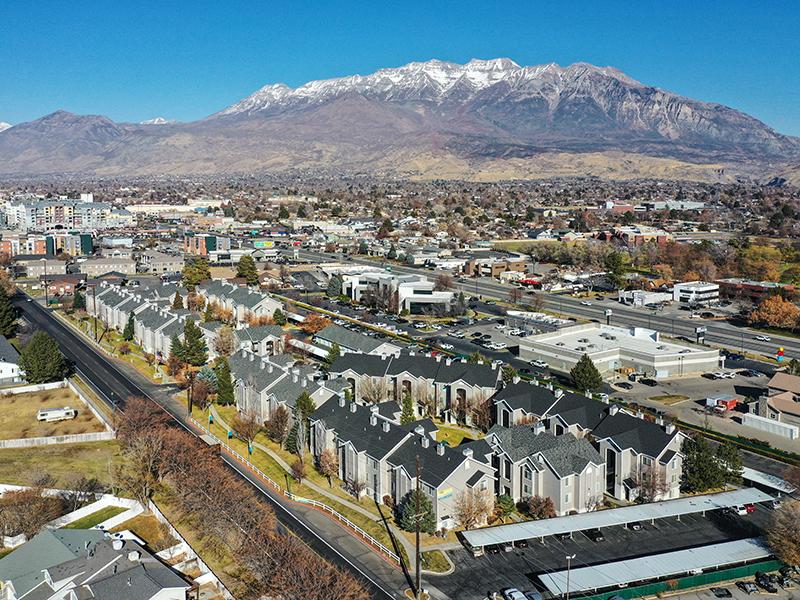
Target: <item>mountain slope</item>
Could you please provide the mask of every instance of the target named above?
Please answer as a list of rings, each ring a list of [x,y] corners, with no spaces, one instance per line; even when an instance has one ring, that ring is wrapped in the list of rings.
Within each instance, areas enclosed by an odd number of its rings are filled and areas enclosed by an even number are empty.
[[[652,176],[653,172],[704,179],[741,175],[764,176],[800,160],[800,140],[778,133],[756,119],[725,106],[692,100],[641,83],[612,68],[578,63],[565,67],[552,64],[523,68],[507,58],[459,64],[436,61],[412,63],[396,69],[382,69],[373,74],[310,82],[297,88],[271,84],[206,119],[192,123],[116,124],[104,117],[71,115],[62,111],[0,132],[0,173],[44,173],[60,171],[81,171],[101,174],[190,173],[301,169],[335,172],[368,172],[402,176],[492,178],[501,173],[509,177],[540,177],[552,174],[586,174],[582,169],[612,177]]]

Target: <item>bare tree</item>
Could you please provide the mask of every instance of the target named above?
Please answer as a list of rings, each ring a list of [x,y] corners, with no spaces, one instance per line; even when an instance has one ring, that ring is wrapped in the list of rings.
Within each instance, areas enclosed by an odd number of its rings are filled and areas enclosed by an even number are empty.
[[[326,448],[320,455],[319,464],[319,470],[322,475],[326,477],[330,487],[332,484],[332,478],[337,476],[339,467],[338,458],[336,452],[330,448]]]
[[[233,330],[230,326],[224,325],[219,330],[214,341],[214,349],[218,355],[228,357],[232,355],[236,349],[235,344],[235,336]]]
[[[278,442],[281,448],[283,448],[289,434],[290,412],[283,405],[279,405],[273,413],[267,424],[267,431],[270,438],[274,441]]]
[[[767,542],[777,557],[787,564],[792,565],[800,564],[800,500],[787,500],[774,512],[771,522],[767,530]]]
[[[255,414],[251,412],[243,412],[234,417],[231,425],[235,432],[250,445],[258,434],[262,431],[263,426]]]
[[[348,481],[348,486],[352,494],[358,499],[360,499],[366,488],[366,482],[362,480],[358,479],[359,480],[352,480]]]
[[[640,466],[633,478],[635,484],[638,492],[637,501],[644,503],[654,502],[665,493],[669,490],[666,480],[665,473],[661,470],[654,466]]]
[[[361,393],[361,399],[371,403],[378,403],[387,399],[387,385],[385,379],[382,377],[376,377],[368,376],[361,381],[360,389]]]
[[[122,452],[123,461],[115,466],[114,479],[118,485],[133,495],[143,506],[147,506],[158,485],[161,473],[160,468],[161,457],[163,450],[163,440],[160,430],[154,429],[149,432],[142,432],[124,443]]]
[[[513,304],[518,304],[522,301],[523,293],[522,291],[518,286],[514,286],[508,293],[509,302]]]
[[[534,520],[556,517],[556,511],[552,500],[550,497],[532,496],[526,500],[526,510],[529,517]]]
[[[486,522],[487,518],[491,515],[494,509],[494,501],[492,496],[487,491],[470,488],[459,493],[454,504],[454,517],[459,524],[467,530]]]
[[[444,273],[439,273],[436,277],[434,284],[434,291],[447,291],[453,287],[453,278],[450,274]]]
[[[48,522],[59,517],[63,512],[61,498],[45,496],[43,488],[33,487],[26,489],[6,492],[0,499],[0,531],[1,535],[15,536],[22,533],[31,538]]]
[[[291,468],[292,474],[294,478],[297,482],[302,482],[302,479],[306,477],[306,467],[302,459],[298,458],[292,463]]]

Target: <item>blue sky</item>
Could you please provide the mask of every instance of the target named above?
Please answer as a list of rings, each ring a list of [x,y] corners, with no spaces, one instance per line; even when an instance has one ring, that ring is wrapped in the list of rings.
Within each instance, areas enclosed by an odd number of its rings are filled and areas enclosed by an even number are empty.
[[[199,119],[227,106],[265,84],[281,82],[296,86],[309,80],[361,73],[431,58],[464,62],[472,58],[510,57],[520,64],[588,62],[615,66],[640,81],[699,99],[723,103],[754,115],[784,133],[800,134],[800,2],[681,1],[579,2],[406,1],[402,2],[272,1],[81,2],[11,0],[3,4],[0,44],[0,120],[14,123],[34,119],[60,108],[79,113],[104,114],[116,120],[137,121],[158,116],[188,120]]]

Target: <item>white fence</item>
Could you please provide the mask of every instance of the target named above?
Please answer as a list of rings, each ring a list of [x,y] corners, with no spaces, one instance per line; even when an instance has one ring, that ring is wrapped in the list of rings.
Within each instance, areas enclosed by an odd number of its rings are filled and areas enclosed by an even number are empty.
[[[401,566],[401,560],[399,556],[352,521],[326,504],[294,494],[284,489],[277,483],[246,458],[236,451],[222,440],[218,438],[199,422],[195,419],[191,418],[192,423],[206,434],[214,438],[220,445],[227,452],[241,462],[282,495],[296,502],[312,506],[322,511],[341,523],[351,530],[357,533],[361,538],[397,564]]]
[[[105,431],[101,432],[55,436],[13,439],[11,440],[0,440],[0,449],[13,448],[21,448],[63,444],[67,444],[87,442],[105,441],[114,439],[116,434],[113,432]]]
[[[5,396],[34,392],[44,391],[58,389],[65,387],[67,385],[65,380],[41,384],[34,384],[2,388],[0,391],[0,395]]]

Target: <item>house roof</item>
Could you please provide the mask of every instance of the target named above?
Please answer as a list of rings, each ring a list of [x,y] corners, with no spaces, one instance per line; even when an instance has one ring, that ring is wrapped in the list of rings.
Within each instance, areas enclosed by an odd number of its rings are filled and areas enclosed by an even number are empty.
[[[354,331],[352,331],[338,325],[333,324],[324,328],[316,334],[316,337],[329,342],[338,344],[341,347],[349,350],[368,354],[382,345],[384,341],[373,338]]]
[[[784,372],[776,372],[768,383],[768,388],[783,391],[789,391],[800,395],[800,377]]]
[[[0,361],[19,365],[19,354],[14,346],[10,344],[7,338],[1,335],[0,336]]]
[[[600,465],[604,462],[598,451],[586,440],[577,438],[569,433],[558,436],[546,431],[536,433],[534,427],[527,425],[519,425],[508,428],[495,425],[489,432],[490,436],[515,463],[530,457],[541,464],[540,456],[547,462],[558,477],[581,473],[590,464]]]
[[[388,462],[397,467],[402,466],[412,478],[416,476],[416,461],[419,456],[421,473],[420,480],[436,488],[440,486],[459,467],[468,459],[460,449],[453,449],[445,446],[443,454],[438,454],[436,441],[429,441],[427,447],[423,447],[422,442],[424,436],[411,434],[397,450],[390,454]]]
[[[346,353],[333,362],[329,369],[330,373],[340,374],[346,371],[351,370],[363,375],[376,376],[384,376],[387,372],[390,363],[390,359],[379,356],[371,355],[362,355],[351,353]]]
[[[511,384],[496,393],[493,398],[495,404],[503,399],[512,409],[521,409],[527,413],[542,416],[546,415],[548,411],[556,401],[553,391],[543,386],[534,385],[530,383],[520,382],[521,383]]]
[[[624,450],[629,448],[654,458],[659,457],[664,450],[679,433],[677,429],[669,435],[663,427],[653,422],[638,418],[623,412],[619,412],[613,415],[609,414],[593,429],[592,434],[596,439],[602,439],[611,438],[617,446]]]

